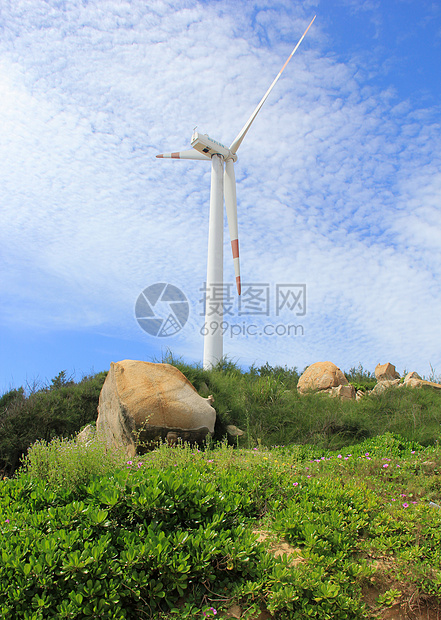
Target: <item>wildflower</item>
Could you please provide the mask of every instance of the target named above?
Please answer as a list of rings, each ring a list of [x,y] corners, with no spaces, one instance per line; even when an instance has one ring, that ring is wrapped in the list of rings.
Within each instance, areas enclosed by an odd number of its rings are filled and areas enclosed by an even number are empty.
[[[5,522],[8,523],[11,521],[8,519],[6,519]]]
[[[387,468],[389,466],[387,463],[383,465],[383,468]]]
[[[294,482],[293,485],[294,486],[298,486],[299,483],[298,482]]]
[[[408,503],[404,503],[402,504],[403,508],[406,508],[410,505]]]
[[[132,461],[128,461],[127,464],[127,465],[131,465],[134,463]]]
[[[406,494],[401,493],[400,496],[404,498],[405,496],[406,498]]]
[[[138,462],[138,468],[139,468],[144,464],[142,462]]]
[[[337,458],[341,459],[342,457],[342,456],[340,453]]]

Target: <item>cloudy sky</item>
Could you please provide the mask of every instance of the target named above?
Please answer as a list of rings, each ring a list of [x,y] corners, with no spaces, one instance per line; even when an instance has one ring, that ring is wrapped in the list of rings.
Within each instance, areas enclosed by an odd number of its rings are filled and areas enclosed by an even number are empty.
[[[313,16],[316,20],[239,148],[236,170],[243,293],[241,304],[234,293],[234,271],[226,232],[224,267],[225,290],[231,293],[225,321],[224,354],[244,367],[267,362],[302,369],[313,362],[331,360],[344,370],[359,364],[372,371],[378,363],[392,362],[399,369],[441,373],[441,4],[424,0],[170,0],[6,0],[0,10],[0,206],[1,322],[0,389],[47,381],[63,370],[77,377],[109,368],[110,362],[123,359],[160,360],[168,350],[187,361],[202,362],[203,301],[207,254],[210,162],[157,160],[156,153],[189,149],[193,127],[229,146],[271,83]],[[160,282],[178,287],[188,300],[188,321],[171,336],[151,336],[136,321],[135,304],[142,291]],[[175,313],[169,302],[159,300],[150,309],[161,320]],[[281,303],[290,290],[290,303]]]

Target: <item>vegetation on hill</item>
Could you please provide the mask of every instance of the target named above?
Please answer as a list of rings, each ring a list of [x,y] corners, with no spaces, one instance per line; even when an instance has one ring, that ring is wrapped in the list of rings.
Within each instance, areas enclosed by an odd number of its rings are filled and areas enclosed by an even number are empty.
[[[22,387],[10,390],[0,397],[0,471],[11,476],[19,466],[29,447],[37,440],[50,440],[55,437],[69,437],[76,433],[85,425],[96,420],[99,395],[107,373],[102,372],[92,376],[85,377],[76,383],[62,371],[49,384],[39,388],[33,387],[27,391]]]
[[[426,448],[389,433],[337,452],[322,451],[316,446],[240,449],[224,444],[202,451],[188,445],[159,446],[156,450],[128,462],[116,453],[107,453],[94,441],[87,449],[72,440],[39,442],[32,447],[21,471],[14,478],[0,482],[0,616],[5,620],[83,619],[136,620],[202,620],[206,617],[256,619],[263,609],[275,620],[399,618],[436,619],[441,611],[441,452],[438,446]]]
[[[217,414],[215,441],[225,438],[227,425],[235,425],[246,433],[240,440],[241,447],[305,444],[315,445],[323,449],[337,449],[389,431],[428,446],[438,440],[441,421],[440,394],[427,390],[404,388],[387,390],[380,395],[369,395],[358,402],[343,401],[318,394],[299,395],[296,388],[300,372],[295,368],[265,365],[244,371],[229,360],[225,360],[212,370],[207,371],[196,365],[189,365],[169,354],[161,361],[177,366],[203,396],[214,395]],[[0,398],[0,470],[11,476],[20,464],[29,446],[38,440],[48,441],[55,437],[71,437],[87,424],[96,422],[99,394],[107,373],[86,377],[75,383],[63,370],[47,386],[27,392],[22,388],[10,390]],[[360,389],[369,390],[375,385],[375,376],[360,365],[346,372],[347,379]]]
[[[205,395],[212,393],[217,414],[216,439],[222,439],[228,424],[236,425],[247,433],[242,444],[250,448],[259,445],[269,446],[307,443],[326,449],[337,449],[389,431],[397,433],[409,440],[414,440],[424,445],[430,445],[439,439],[441,419],[441,400],[439,392],[410,388],[390,389],[380,394],[370,394],[358,401],[346,401],[319,394],[300,395],[296,388],[299,376],[297,369],[269,366],[253,367],[248,371],[242,371],[233,363],[226,361],[209,371],[183,363],[169,355],[164,360],[177,366],[199,391]],[[349,381],[366,390],[371,390],[376,382],[374,375],[359,366],[345,373]]]
[[[85,424],[96,421],[96,410],[105,372],[75,382],[62,371],[48,386],[26,392],[23,388],[11,390],[0,398],[0,466],[8,476],[0,482],[0,616],[6,620],[87,619],[129,620],[134,619],[191,620],[217,617],[255,620],[262,610],[273,620],[399,618],[413,620],[440,618],[441,611],[441,453],[440,447],[441,395],[438,391],[406,388],[390,389],[355,402],[336,400],[325,395],[297,393],[298,370],[266,365],[243,371],[227,360],[209,372],[170,357],[162,361],[175,364],[203,396],[213,393],[218,417],[215,438],[202,449],[190,445],[163,446],[129,461],[122,452],[107,449],[95,437],[85,444],[72,438]],[[371,389],[375,378],[360,366],[345,374],[359,388]],[[225,428],[231,423],[246,431],[234,446],[228,445]]]

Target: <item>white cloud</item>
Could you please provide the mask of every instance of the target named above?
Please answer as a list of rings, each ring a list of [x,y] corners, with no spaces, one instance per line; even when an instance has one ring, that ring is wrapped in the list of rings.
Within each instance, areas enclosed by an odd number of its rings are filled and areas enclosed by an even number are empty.
[[[132,314],[138,292],[155,281],[171,281],[182,288],[199,311],[199,288],[205,279],[210,165],[203,162],[159,161],[155,153],[188,147],[193,126],[229,145],[279,70],[308,21],[314,4],[279,3],[277,13],[271,3],[189,2],[72,2],[65,6],[17,1],[4,16],[5,37],[0,44],[0,110],[5,128],[0,139],[3,226],[1,231],[2,287],[6,301],[2,322],[67,327],[95,326],[99,329],[141,336]],[[243,279],[249,282],[306,282],[309,308],[304,318],[305,334],[291,345],[281,338],[226,339],[225,351],[241,360],[303,365],[328,357],[343,367],[389,360],[398,365],[440,363],[439,342],[440,129],[433,110],[415,109],[409,101],[397,101],[392,90],[378,90],[369,79],[369,67],[340,62],[327,48],[318,18],[244,141],[236,168]],[[173,341],[180,351],[198,356],[200,318],[194,311],[186,332]],[[226,239],[225,278],[233,280],[231,260]],[[379,10],[378,3],[351,3],[352,8]]]

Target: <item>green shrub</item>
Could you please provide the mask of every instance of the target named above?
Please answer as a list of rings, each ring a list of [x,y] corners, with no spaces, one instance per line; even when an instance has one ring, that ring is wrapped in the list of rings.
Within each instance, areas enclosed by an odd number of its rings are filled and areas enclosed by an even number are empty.
[[[163,444],[152,452],[120,465],[111,453],[100,452],[94,442],[79,449],[75,441],[55,441],[33,445],[24,468],[0,486],[0,617],[7,619],[83,618],[190,620],[219,616],[235,603],[241,606],[244,616],[256,617],[261,608],[267,608],[277,619],[330,618],[358,619],[377,616],[400,592],[409,605],[431,600],[435,609],[440,602],[441,496],[436,481],[441,469],[441,453],[438,445],[427,448],[390,433],[363,441],[337,453],[306,445],[241,450],[224,444],[203,451],[186,444],[172,448]],[[281,541],[291,543],[291,554],[276,557],[271,550]],[[363,595],[374,588],[378,603]],[[262,530],[268,535],[265,543],[257,539]]]
[[[233,479],[217,483],[202,478],[196,470],[170,468],[163,470],[129,466],[110,475],[93,478],[76,489],[60,487],[55,491],[47,481],[32,479],[26,474],[2,484],[0,500],[1,545],[0,580],[0,616],[6,620],[20,618],[122,618],[158,617],[159,613],[173,608],[181,596],[202,610],[207,593],[214,588],[224,591],[234,589],[238,583],[261,578],[275,563],[258,539],[243,523],[252,503],[246,494],[239,497]]]
[[[49,385],[26,395],[23,388],[5,393],[0,400],[0,469],[11,476],[18,467],[29,446],[39,439],[49,442],[53,437],[67,437],[78,432],[85,424],[96,421],[99,394],[107,373],[100,373],[94,376],[86,377],[77,383],[66,377],[65,372],[61,372]]]

